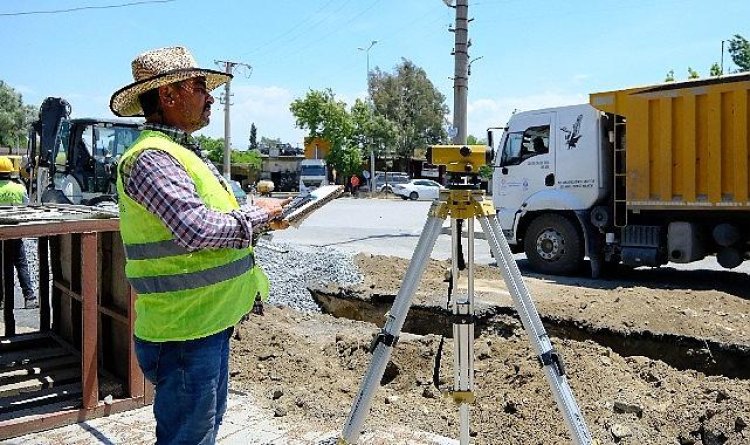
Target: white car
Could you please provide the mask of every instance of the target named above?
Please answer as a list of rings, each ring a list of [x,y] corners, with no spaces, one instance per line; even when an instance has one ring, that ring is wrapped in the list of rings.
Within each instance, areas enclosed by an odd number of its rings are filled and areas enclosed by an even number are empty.
[[[420,199],[429,200],[433,200],[438,199],[440,191],[445,188],[436,181],[425,179],[413,179],[406,183],[402,184],[394,184],[392,188],[393,193],[401,197],[405,200],[407,199],[416,200]]]

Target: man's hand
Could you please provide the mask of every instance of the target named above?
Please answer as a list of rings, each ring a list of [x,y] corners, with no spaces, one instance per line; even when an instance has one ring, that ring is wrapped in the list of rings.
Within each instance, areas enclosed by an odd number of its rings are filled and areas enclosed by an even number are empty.
[[[269,198],[256,198],[253,203],[255,205],[265,210],[270,216],[268,227],[272,230],[282,230],[289,227],[289,223],[286,221],[278,219],[281,215],[283,210],[283,207],[291,202],[292,198],[281,199]]]
[[[254,198],[253,204],[265,210],[270,216],[271,220],[278,218],[281,214],[284,206],[290,202],[292,198],[283,199],[267,198]]]

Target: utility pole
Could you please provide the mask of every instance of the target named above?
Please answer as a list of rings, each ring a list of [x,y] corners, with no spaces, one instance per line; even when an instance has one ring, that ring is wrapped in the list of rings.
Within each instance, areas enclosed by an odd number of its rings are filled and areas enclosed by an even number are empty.
[[[359,47],[358,50],[366,52],[366,85],[367,91],[369,96],[369,83],[370,61],[369,54],[370,50],[378,41],[373,39],[370,44],[367,48]],[[374,149],[371,144],[370,163],[370,192],[373,193],[375,192],[375,153]],[[369,102],[369,97],[368,98],[368,104]]]
[[[455,0],[455,7],[452,0],[443,0],[449,6],[455,8],[456,12],[455,28],[451,29],[455,36],[454,55],[455,61],[454,78],[454,110],[453,125],[456,130],[456,135],[453,139],[453,143],[459,145],[465,144],[467,139],[467,109],[468,87],[468,63],[469,59],[468,50],[470,43],[468,39],[468,0]]]
[[[221,101],[224,105],[224,110],[225,114],[224,121],[224,144],[223,167],[223,175],[227,180],[231,180],[231,136],[230,131],[231,127],[230,120],[231,92],[230,94],[231,83],[231,79],[226,82],[224,95]],[[248,64],[240,62],[226,61],[218,60],[214,62],[218,65],[223,65],[226,73],[231,76],[235,67],[239,66],[243,66],[249,69],[253,68]]]

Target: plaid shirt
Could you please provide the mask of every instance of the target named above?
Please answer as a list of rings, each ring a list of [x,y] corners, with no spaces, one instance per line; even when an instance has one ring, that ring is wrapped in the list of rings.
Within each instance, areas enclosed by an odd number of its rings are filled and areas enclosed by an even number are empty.
[[[129,167],[123,165],[124,188],[127,195],[156,215],[163,221],[173,234],[177,243],[189,249],[212,248],[243,248],[251,245],[253,229],[266,224],[269,219],[268,213],[259,207],[247,204],[236,210],[226,213],[217,212],[208,208],[197,193],[194,183],[183,167],[170,155],[163,151],[147,149],[140,153]],[[143,127],[148,130],[158,131],[166,135],[175,142],[191,150],[204,160],[214,175],[227,190],[231,190],[225,180],[212,163],[203,157],[198,141],[187,133],[175,128],[156,124],[148,123]]]

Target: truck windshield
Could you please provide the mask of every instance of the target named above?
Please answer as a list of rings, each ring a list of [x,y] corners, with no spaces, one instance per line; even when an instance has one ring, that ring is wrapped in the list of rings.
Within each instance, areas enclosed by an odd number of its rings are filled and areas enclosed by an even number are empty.
[[[325,167],[321,166],[313,165],[308,166],[301,166],[300,175],[303,176],[325,176],[326,174]]]
[[[137,128],[109,126],[97,126],[95,133],[96,138],[95,143],[95,155],[97,158],[114,157],[122,155],[125,151],[137,138],[140,132]]]

